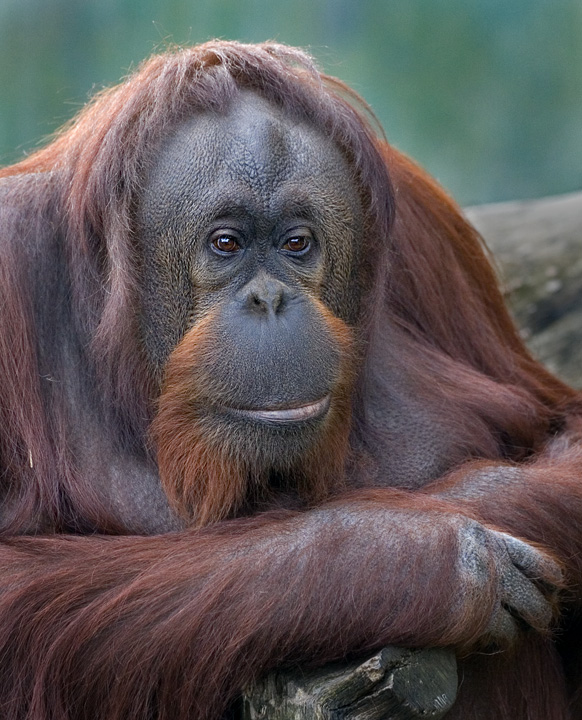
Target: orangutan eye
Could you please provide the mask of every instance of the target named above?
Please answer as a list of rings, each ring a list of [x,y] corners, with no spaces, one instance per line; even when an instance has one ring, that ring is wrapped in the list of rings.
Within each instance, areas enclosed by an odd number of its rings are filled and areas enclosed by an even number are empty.
[[[242,248],[237,237],[229,233],[221,232],[212,237],[211,241],[211,245],[214,251],[220,254],[226,255],[238,252]]]
[[[286,254],[303,255],[307,253],[311,246],[311,236],[301,234],[289,238],[281,248]]]

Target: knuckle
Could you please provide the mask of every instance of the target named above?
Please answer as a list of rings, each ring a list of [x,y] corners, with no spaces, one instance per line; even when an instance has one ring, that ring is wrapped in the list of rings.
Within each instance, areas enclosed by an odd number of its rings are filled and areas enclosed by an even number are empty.
[[[510,645],[518,638],[518,630],[516,622],[509,612],[502,605],[498,605],[492,615],[485,634],[485,638],[486,642],[494,642],[498,644]]]
[[[564,581],[564,574],[559,563],[545,551],[520,539],[505,533],[497,533],[503,541],[509,557],[513,565],[519,569],[525,576],[533,580],[538,580],[557,588],[563,587]]]

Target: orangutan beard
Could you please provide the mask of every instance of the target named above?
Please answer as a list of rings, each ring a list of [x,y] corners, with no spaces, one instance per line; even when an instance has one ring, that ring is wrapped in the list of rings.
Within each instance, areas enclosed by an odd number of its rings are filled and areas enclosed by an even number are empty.
[[[343,486],[348,453],[351,418],[351,400],[354,371],[354,341],[351,329],[318,302],[318,307],[340,351],[341,366],[330,394],[330,406],[324,417],[316,421],[287,424],[249,422],[225,411],[223,406],[228,406],[228,390],[212,375],[213,361],[217,351],[214,317],[211,313],[198,322],[184,337],[169,357],[157,412],[151,430],[156,449],[161,482],[173,508],[190,523],[199,526],[276,505],[281,497],[294,498],[296,504],[311,506],[331,495]]]

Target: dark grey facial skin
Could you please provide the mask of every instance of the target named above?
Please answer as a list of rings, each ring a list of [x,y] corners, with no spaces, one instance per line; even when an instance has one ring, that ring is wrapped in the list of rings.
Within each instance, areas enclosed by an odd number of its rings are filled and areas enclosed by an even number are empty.
[[[362,222],[361,205],[349,165],[337,148],[315,129],[292,120],[253,93],[243,93],[226,115],[203,113],[182,124],[160,150],[148,176],[137,214],[137,232],[143,260],[140,322],[148,362],[160,380],[168,357],[187,331],[209,312],[213,313],[213,335],[217,341],[213,371],[216,384],[224,387],[225,401],[234,408],[285,408],[318,401],[333,389],[339,366],[339,348],[312,299],[319,298],[335,315],[352,324],[358,313],[360,289],[357,282],[359,235]]]

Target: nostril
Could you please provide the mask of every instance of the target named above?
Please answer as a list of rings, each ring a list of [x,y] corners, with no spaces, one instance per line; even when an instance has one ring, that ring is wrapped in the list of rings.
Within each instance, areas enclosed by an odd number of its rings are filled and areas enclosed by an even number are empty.
[[[248,299],[248,306],[252,311],[262,313],[268,313],[269,306],[267,301],[260,294],[256,293],[252,293]]]

